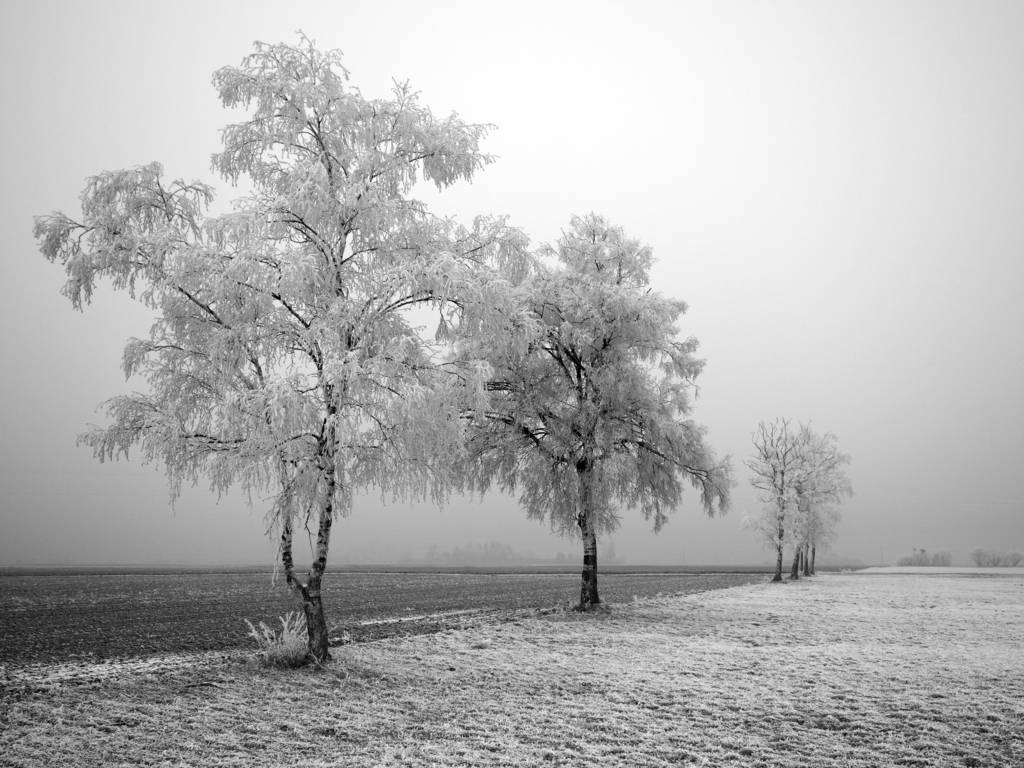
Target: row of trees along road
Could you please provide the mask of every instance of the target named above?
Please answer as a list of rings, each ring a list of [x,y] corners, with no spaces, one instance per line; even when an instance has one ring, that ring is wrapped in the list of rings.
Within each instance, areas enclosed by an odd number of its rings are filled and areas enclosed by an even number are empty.
[[[218,70],[213,81],[226,107],[248,109],[248,120],[227,126],[212,166],[229,182],[247,175],[253,191],[224,216],[206,213],[214,191],[204,183],[165,180],[160,164],[102,173],[86,183],[80,221],[59,212],[37,218],[34,230],[44,256],[66,269],[65,293],[77,309],[89,303],[98,280],[106,279],[155,311],[149,338],[131,340],[124,351],[124,373],[145,378],[149,391],[116,397],[107,403],[108,425],[89,429],[81,438],[102,461],[126,455],[131,447],[165,468],[173,491],[204,476],[219,493],[233,486],[275,498],[268,514],[288,584],[302,600],[312,659],[328,658],[328,632],[321,596],[333,521],[351,511],[355,493],[375,489],[394,498],[443,500],[451,492],[500,488],[517,493],[528,514],[580,532],[585,549],[580,608],[598,605],[596,536],[615,525],[617,506],[637,506],[660,528],[687,480],[698,486],[705,511],[725,510],[731,483],[727,463],[716,459],[690,415],[692,385],[700,369],[693,340],[678,342],[676,322],[686,306],[650,291],[651,252],[597,216],[575,219],[556,247],[530,251],[527,238],[500,218],[479,217],[469,227],[436,217],[410,195],[420,179],[443,188],[471,177],[493,159],[478,148],[489,128],[431,114],[407,85],[397,83],[387,99],[367,99],[349,83],[339,52],[321,52],[304,37],[297,45],[260,45],[237,66]],[[317,530],[313,563],[305,574],[294,567],[291,537],[297,525]],[[433,311],[438,331],[425,337],[411,312]]]
[[[775,581],[782,581],[784,548],[792,547],[793,556],[790,574],[792,579],[814,574],[816,553],[831,543],[840,516],[836,505],[853,492],[845,468],[851,458],[838,450],[838,440],[833,433],[818,434],[805,424],[794,429],[788,420],[779,418],[770,423],[760,422],[753,436],[754,454],[745,462],[751,473],[751,484],[758,490],[763,507],[761,513],[748,519],[747,524],[756,530],[776,553]]]

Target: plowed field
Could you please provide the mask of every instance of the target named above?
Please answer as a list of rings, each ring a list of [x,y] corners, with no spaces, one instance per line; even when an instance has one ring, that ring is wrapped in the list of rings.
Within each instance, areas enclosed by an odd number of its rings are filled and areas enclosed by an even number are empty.
[[[0,572],[0,662],[15,663],[97,659],[244,647],[250,643],[244,619],[276,625],[277,617],[299,606],[294,597],[267,572],[140,571],[100,572],[38,571]],[[498,619],[510,612],[567,605],[577,596],[579,575],[568,572],[483,572],[478,569],[471,572],[333,572],[325,578],[324,600],[332,636],[358,642],[396,635],[419,634],[492,617]],[[687,594],[764,580],[762,573],[617,573],[602,573],[599,584],[603,601],[615,603],[657,595]]]

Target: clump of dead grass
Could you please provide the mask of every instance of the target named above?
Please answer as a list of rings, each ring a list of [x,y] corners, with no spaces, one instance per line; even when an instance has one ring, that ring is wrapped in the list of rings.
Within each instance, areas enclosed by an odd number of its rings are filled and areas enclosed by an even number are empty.
[[[278,618],[282,629],[278,632],[261,621],[255,626],[248,619],[244,620],[249,630],[248,635],[256,642],[259,660],[266,666],[284,668],[295,668],[304,665],[308,659],[308,637],[303,617],[295,611]]]

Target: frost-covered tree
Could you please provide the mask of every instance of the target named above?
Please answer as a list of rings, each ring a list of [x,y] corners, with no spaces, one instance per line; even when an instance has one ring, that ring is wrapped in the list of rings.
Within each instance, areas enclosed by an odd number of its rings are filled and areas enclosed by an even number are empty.
[[[800,459],[802,467],[794,486],[799,511],[795,540],[799,557],[794,558],[793,576],[799,572],[801,564],[805,575],[813,575],[817,550],[830,544],[840,517],[836,506],[846,497],[852,495],[852,486],[844,468],[850,461],[850,456],[838,450],[838,438],[832,433],[818,434],[806,425],[801,425],[797,437]]]
[[[500,221],[480,219],[468,230],[434,217],[410,194],[419,179],[443,188],[471,177],[491,159],[478,148],[488,127],[433,115],[406,84],[396,84],[388,98],[368,99],[350,84],[338,52],[321,52],[304,36],[298,45],[258,44],[240,65],[217,70],[213,80],[225,107],[246,109],[249,117],[224,129],[222,151],[213,156],[213,167],[229,181],[247,175],[254,191],[225,216],[206,215],[214,191],[204,184],[164,180],[159,164],[97,175],[84,188],[80,220],[59,213],[37,218],[35,231],[44,255],[67,270],[64,291],[78,309],[90,301],[96,281],[106,278],[154,310],[157,318],[149,338],[128,343],[124,369],[147,380],[149,391],[121,396],[107,403],[110,422],[83,435],[100,460],[126,455],[131,447],[165,467],[173,490],[206,476],[218,492],[238,484],[251,494],[272,494],[271,524],[280,535],[280,555],[286,580],[301,598],[307,622],[310,656],[320,661],[328,656],[328,636],[321,595],[333,521],[351,510],[354,492],[364,489],[418,497],[444,494],[445,481],[437,461],[455,448],[463,406],[438,399],[439,356],[409,318],[412,307],[434,307],[440,315],[442,335],[463,323],[484,330],[504,289],[487,265],[512,262],[521,251],[522,239]],[[293,565],[292,536],[296,526],[310,526],[317,534],[312,564],[303,575]],[[462,365],[458,377],[464,386],[476,369]]]
[[[897,562],[897,566],[915,566],[938,567],[947,567],[952,565],[952,555],[948,552],[929,552],[923,548],[919,549],[915,548],[912,555],[900,557]]]
[[[694,383],[704,363],[695,356],[696,339],[679,339],[678,320],[687,306],[652,290],[650,283],[651,250],[596,215],[574,219],[555,247],[542,250],[533,273],[518,285],[519,311],[509,314],[508,327],[497,336],[479,335],[466,343],[492,365],[489,412],[475,415],[469,443],[470,475],[478,491],[496,487],[517,494],[529,517],[546,520],[562,532],[577,532],[583,540],[583,569],[579,607],[584,611],[600,604],[597,582],[597,535],[617,526],[621,507],[638,507],[657,531],[680,502],[687,481],[699,489],[702,506],[709,515],[727,509],[730,478],[727,461],[719,461],[705,442],[705,430],[689,418],[693,405]]]
[[[838,517],[833,505],[851,492],[849,481],[843,468],[850,458],[837,450],[837,438],[830,433],[820,436],[804,424],[794,429],[788,419],[778,418],[770,423],[760,422],[752,437],[754,454],[745,462],[751,472],[750,482],[759,492],[763,508],[761,514],[747,521],[776,552],[776,566],[773,581],[781,581],[784,550],[787,545],[794,551],[790,577],[798,579],[803,556],[813,562],[817,548],[830,540]],[[808,571],[813,571],[813,565],[808,565]]]
[[[837,506],[831,503],[822,503],[809,510],[805,530],[803,549],[801,557],[802,571],[805,576],[816,575],[816,555],[831,548],[835,540],[838,526],[841,519],[841,515]]]
[[[1024,558],[1019,552],[1003,552],[991,549],[977,548],[971,551],[971,558],[976,566],[985,567],[1018,567]],[[951,563],[940,563],[944,565],[948,565]]]
[[[754,453],[745,463],[751,472],[750,482],[760,493],[760,500],[764,506],[761,514],[747,521],[748,525],[754,527],[776,551],[776,567],[773,581],[782,581],[783,555],[787,532],[792,528],[800,511],[797,505],[795,487],[802,471],[797,434],[786,419],[778,418],[770,423],[760,422],[752,437]]]

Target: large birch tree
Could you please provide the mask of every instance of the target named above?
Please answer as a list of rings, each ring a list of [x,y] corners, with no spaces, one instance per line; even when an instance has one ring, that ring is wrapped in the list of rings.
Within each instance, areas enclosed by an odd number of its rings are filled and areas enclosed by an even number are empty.
[[[652,250],[597,215],[575,218],[554,248],[542,249],[532,274],[518,285],[519,311],[510,315],[505,332],[496,337],[484,334],[465,342],[492,365],[489,411],[475,417],[469,441],[470,477],[479,491],[494,486],[517,495],[528,516],[549,521],[558,531],[578,533],[583,543],[583,565],[579,609],[588,610],[600,605],[597,581],[597,540],[599,533],[615,529],[622,508],[638,508],[658,531],[681,501],[686,483],[696,486],[702,507],[709,515],[727,510],[731,482],[727,460],[718,460],[705,440],[705,429],[691,419],[696,381],[704,362],[696,357],[697,340],[680,338],[678,322],[687,305],[651,289]]]
[[[125,351],[125,372],[143,377],[149,390],[113,398],[107,407],[111,422],[82,436],[101,460],[126,455],[131,447],[165,467],[173,490],[206,476],[218,492],[238,484],[251,494],[272,494],[271,523],[280,536],[280,557],[287,582],[302,599],[312,659],[328,658],[328,632],[321,595],[333,521],[351,511],[354,493],[371,488],[398,495],[442,496],[446,486],[440,459],[456,448],[462,405],[441,401],[434,380],[444,369],[438,354],[410,320],[410,309],[427,306],[439,312],[441,330],[448,334],[462,323],[483,330],[505,290],[490,265],[511,263],[521,255],[523,239],[500,221],[479,219],[468,230],[432,216],[410,193],[420,179],[442,188],[471,177],[492,159],[478,148],[489,128],[431,114],[407,84],[396,83],[388,98],[368,99],[352,86],[337,51],[321,52],[305,37],[296,45],[258,43],[240,65],[217,70],[213,81],[225,107],[247,110],[248,117],[223,129],[223,149],[213,156],[213,167],[228,181],[248,176],[253,191],[224,216],[206,214],[214,192],[207,184],[165,180],[159,164],[100,174],[87,182],[78,219],[59,213],[37,218],[35,230],[43,254],[66,269],[65,293],[77,309],[90,302],[96,282],[105,278],[154,310],[157,319],[148,338],[131,341]],[[293,565],[292,536],[297,526],[309,526],[317,537],[311,565],[303,574]],[[463,391],[471,387],[477,367],[461,366],[457,372]]]

